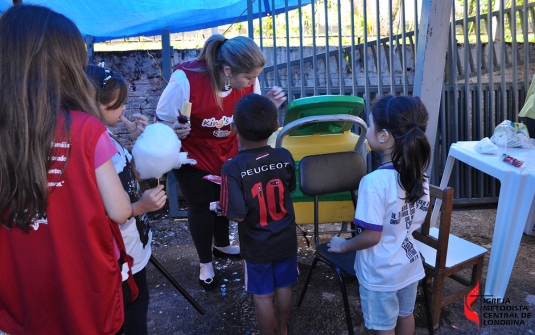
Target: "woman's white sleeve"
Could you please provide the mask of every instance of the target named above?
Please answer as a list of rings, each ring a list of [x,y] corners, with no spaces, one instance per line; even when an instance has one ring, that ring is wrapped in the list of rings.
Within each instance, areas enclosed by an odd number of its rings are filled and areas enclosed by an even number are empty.
[[[254,93],[259,94],[261,94],[261,89],[258,77],[257,77],[255,81],[254,88]]]
[[[159,120],[169,123],[169,122],[174,123],[177,119],[179,109],[181,111],[184,101],[189,101],[190,93],[190,85],[185,73],[181,70],[175,70],[173,73],[167,86],[160,97],[156,110],[156,114]]]

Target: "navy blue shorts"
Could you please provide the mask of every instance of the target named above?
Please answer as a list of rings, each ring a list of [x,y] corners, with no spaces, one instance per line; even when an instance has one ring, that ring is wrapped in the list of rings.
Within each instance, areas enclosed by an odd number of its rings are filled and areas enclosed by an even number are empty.
[[[253,263],[243,260],[243,264],[245,281],[245,289],[246,291],[256,295],[264,295],[272,293],[279,287],[287,287],[296,283],[299,272],[297,258],[297,254],[288,258],[267,263]]]

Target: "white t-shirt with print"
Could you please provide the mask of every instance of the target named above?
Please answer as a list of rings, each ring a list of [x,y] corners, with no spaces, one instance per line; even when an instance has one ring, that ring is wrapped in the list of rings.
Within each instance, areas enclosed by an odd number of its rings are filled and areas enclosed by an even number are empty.
[[[151,254],[152,231],[149,230],[148,242],[144,248],[136,225],[136,219],[133,217],[127,220],[124,224],[119,225],[122,237],[125,245],[126,253],[133,258],[132,275],[142,270],[146,266],[149,261]],[[126,165],[125,157],[130,163],[132,160],[131,154],[114,139],[112,139],[119,152],[111,158],[117,173],[119,173],[123,171]]]
[[[357,226],[382,232],[381,239],[379,243],[373,247],[356,251],[355,270],[359,283],[369,290],[386,292],[399,290],[423,278],[425,274],[422,262],[412,233],[421,227],[426,215],[429,205],[429,186],[427,181],[424,186],[426,194],[412,204],[403,200],[406,194],[397,181],[398,174],[392,165],[384,166],[365,176],[361,181],[358,193],[358,200],[354,221]]]

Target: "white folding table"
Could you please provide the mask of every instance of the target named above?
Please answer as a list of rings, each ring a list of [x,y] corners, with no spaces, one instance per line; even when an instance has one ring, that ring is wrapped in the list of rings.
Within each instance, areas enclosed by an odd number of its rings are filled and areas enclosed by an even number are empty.
[[[535,170],[528,169],[523,167],[519,168],[505,162],[500,155],[479,154],[474,148],[478,141],[467,141],[452,144],[449,151],[440,186],[442,188],[447,186],[455,160],[460,160],[468,165],[496,178],[501,181],[492,245],[488,267],[484,294],[490,297],[503,299],[505,294],[523,233],[531,234],[535,216]],[[523,161],[527,154],[535,152],[535,149],[522,149],[506,148],[506,154]],[[432,218],[435,223],[438,216],[438,206],[436,206]]]

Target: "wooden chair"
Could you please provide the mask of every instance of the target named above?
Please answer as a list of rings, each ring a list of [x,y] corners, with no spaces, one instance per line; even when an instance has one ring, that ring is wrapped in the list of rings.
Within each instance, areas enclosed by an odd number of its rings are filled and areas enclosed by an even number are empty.
[[[340,284],[349,335],[353,335],[353,330],[347,293],[344,278],[344,274],[356,279],[354,265],[356,252],[340,253],[330,253],[326,244],[319,241],[319,195],[346,191],[350,192],[355,205],[356,202],[356,193],[361,179],[367,172],[363,156],[357,152],[340,152],[326,154],[307,156],[300,161],[300,186],[304,194],[314,197],[314,237],[316,245],[315,256],[298,301],[298,306],[300,306],[307,290],[313,271],[319,260],[331,267],[336,273]]]
[[[441,308],[465,297],[474,287],[480,281],[486,249],[449,233],[450,229],[454,190],[448,187],[443,189],[430,184],[430,204],[426,218],[420,231],[413,233],[419,250],[425,260],[424,265],[427,281],[431,283],[431,308],[434,329],[439,327]],[[432,213],[436,198],[442,200],[440,211],[440,220],[438,228],[430,227]],[[452,292],[446,295],[444,291],[444,284],[447,277],[463,285],[460,289],[454,287]],[[470,278],[459,274],[459,271],[472,267]]]

